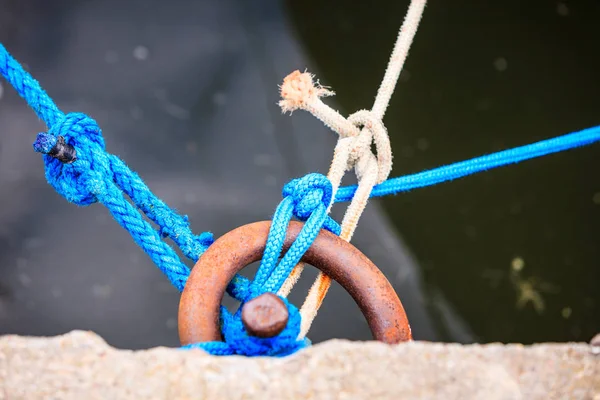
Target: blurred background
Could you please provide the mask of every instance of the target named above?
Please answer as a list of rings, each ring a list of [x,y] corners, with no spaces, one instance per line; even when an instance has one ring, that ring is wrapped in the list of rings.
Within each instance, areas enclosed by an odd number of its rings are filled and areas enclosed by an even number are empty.
[[[194,231],[211,230],[217,237],[243,224],[271,218],[286,181],[313,171],[326,173],[336,136],[304,111],[284,116],[278,107],[278,85],[290,71],[308,69],[337,94],[326,101],[345,115],[371,106],[409,1],[394,0],[377,2],[244,0],[85,0],[0,0],[0,41],[37,78],[62,110],[85,112],[100,122],[109,151],[122,157],[165,202],[190,217]],[[409,316],[417,340],[491,342],[589,341],[600,329],[600,249],[597,236],[600,226],[599,146],[594,145],[371,202],[352,242],[379,266],[397,290]],[[465,1],[430,1],[384,123],[390,132],[395,158],[393,177],[556,136],[600,124],[599,2],[595,0]],[[116,347],[178,346],[177,317],[179,294],[101,205],[80,208],[66,202],[45,182],[42,160],[31,148],[37,132],[46,129],[5,81],[0,81],[0,334],[55,335],[75,329],[94,330]],[[333,286],[308,337],[317,342],[331,338],[370,340],[370,331],[354,302],[338,285]],[[316,273],[306,274],[290,298],[299,306]],[[337,205],[332,215],[339,220],[345,205]]]

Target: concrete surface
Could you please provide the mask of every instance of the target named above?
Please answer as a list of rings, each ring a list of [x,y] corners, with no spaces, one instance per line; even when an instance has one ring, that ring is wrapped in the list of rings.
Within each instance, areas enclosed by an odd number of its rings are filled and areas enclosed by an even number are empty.
[[[62,336],[47,338],[8,336],[0,337],[0,400],[39,399],[244,399],[467,399],[505,400],[600,399],[600,356],[597,348],[584,343],[523,345],[510,344],[466,345],[419,342],[390,346],[376,342],[328,341],[284,359],[228,357],[213,357],[199,350],[189,351],[164,348],[156,348],[144,351],[118,350],[109,346],[97,335],[89,332],[75,331]]]

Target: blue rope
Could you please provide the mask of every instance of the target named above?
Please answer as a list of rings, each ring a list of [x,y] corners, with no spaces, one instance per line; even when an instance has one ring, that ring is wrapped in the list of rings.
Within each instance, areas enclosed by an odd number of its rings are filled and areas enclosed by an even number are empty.
[[[322,174],[312,173],[298,179],[293,180],[283,187],[283,198],[276,210],[270,228],[265,250],[259,267],[253,281],[237,275],[230,285],[229,293],[243,304],[266,292],[276,293],[313,242],[323,227],[337,235],[341,233],[341,227],[326,213],[332,198],[332,187],[330,181]],[[309,345],[308,339],[297,340],[300,330],[300,315],[298,310],[283,297],[289,313],[288,322],[284,330],[274,338],[258,338],[248,335],[243,326],[241,319],[241,306],[233,316],[225,307],[221,308],[222,329],[225,342],[209,342],[190,345],[185,348],[200,348],[212,354],[229,354],[279,356],[285,356]],[[282,255],[282,251],[287,229],[292,217],[306,221],[297,237],[286,253]]]
[[[172,248],[163,241],[162,237],[169,237],[180,247],[184,255],[195,262],[213,241],[211,233],[193,235],[186,216],[180,216],[154,195],[137,174],[130,170],[122,160],[106,152],[101,130],[93,119],[81,113],[63,114],[38,83],[0,44],[0,72],[45,123],[50,130],[38,135],[33,149],[43,154],[46,178],[59,194],[76,205],[85,206],[98,202],[107,207],[117,222],[128,231],[135,241],[147,254],[178,290],[182,291],[190,271]],[[72,162],[66,163],[51,155],[59,141],[63,141],[69,147],[75,149],[76,157]],[[145,221],[140,211],[161,228],[158,231]],[[133,205],[125,199],[124,194],[130,198]]]
[[[394,194],[449,181],[487,170],[554,153],[591,144],[600,140],[600,125],[576,132],[503,151],[440,167],[418,173],[390,179],[374,187],[371,193],[370,197],[379,197]],[[335,202],[342,202],[351,201],[358,186],[348,186],[338,189],[335,198]]]
[[[59,194],[76,205],[85,206],[98,202],[107,207],[117,222],[126,229],[137,243],[177,288],[182,292],[191,270],[179,259],[175,251],[161,239],[168,237],[172,239],[186,257],[195,262],[214,241],[211,233],[193,234],[186,216],[180,216],[152,193],[139,176],[117,157],[106,152],[100,128],[94,120],[82,113],[63,114],[41,87],[0,44],[0,72],[47,125],[48,132],[39,133],[33,146],[35,151],[43,154],[46,178]],[[283,199],[276,209],[261,263],[253,281],[237,274],[227,288],[228,293],[243,304],[266,292],[276,293],[322,229],[326,229],[339,236],[341,227],[326,213],[332,198],[332,185],[322,174],[309,174],[284,185]],[[414,174],[389,180],[376,186],[370,197],[382,196],[436,184],[497,167],[589,144],[600,140],[600,126],[571,134]],[[221,313],[222,330],[225,341],[192,344],[183,348],[200,348],[216,355],[285,356],[311,344],[308,339],[297,340],[301,319],[297,308],[282,298],[289,312],[288,324],[280,334],[272,338],[258,338],[248,335],[241,321],[241,306],[233,315],[222,306]],[[288,225],[293,217],[305,222],[301,231],[286,253],[281,254]],[[335,197],[334,202],[351,201],[357,186],[341,187]],[[143,219],[142,213],[158,226],[158,231]]]
[[[93,119],[82,113],[63,114],[38,83],[0,44],[0,72],[47,125],[48,132],[39,133],[33,146],[35,151],[43,154],[46,178],[59,194],[76,205],[85,206],[98,202],[107,207],[117,222],[127,230],[136,242],[147,254],[178,290],[183,291],[191,270],[179,259],[175,251],[161,239],[170,237],[186,257],[196,262],[214,240],[209,232],[197,236],[192,233],[186,216],[180,216],[154,195],[137,174],[116,156],[106,152],[101,130]],[[290,182],[283,189],[284,200],[275,212],[266,250],[256,278],[253,282],[237,274],[228,287],[229,294],[244,303],[265,292],[276,292],[323,227],[339,235],[340,226],[327,215],[327,209],[332,199],[331,183],[323,175],[313,174]],[[241,306],[234,315],[222,308],[222,329],[226,342],[196,344],[192,347],[201,347],[214,354],[271,355],[285,355],[309,345],[308,339],[297,340],[300,327],[300,314],[296,308],[283,298],[289,312],[288,326],[276,337],[267,339],[255,338],[248,335],[241,321]],[[289,250],[279,261],[288,224],[294,216],[306,223]],[[158,226],[158,231],[143,219],[142,213]]]

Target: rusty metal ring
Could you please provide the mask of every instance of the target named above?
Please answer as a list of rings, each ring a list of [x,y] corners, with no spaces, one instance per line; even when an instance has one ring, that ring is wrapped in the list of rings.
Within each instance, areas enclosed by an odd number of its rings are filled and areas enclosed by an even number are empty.
[[[187,282],[180,301],[178,319],[179,334],[182,345],[211,341],[223,341],[219,327],[220,306],[226,287],[233,277],[246,266],[261,259],[266,244],[271,222],[264,221],[245,225],[227,233],[212,244],[195,265]],[[352,296],[364,315],[375,339],[390,344],[412,340],[410,325],[402,304],[390,283],[376,266],[354,246],[328,231],[322,230],[301,260],[317,268],[337,282]],[[284,246],[284,252],[290,247],[302,228],[302,223],[292,221],[288,228]]]

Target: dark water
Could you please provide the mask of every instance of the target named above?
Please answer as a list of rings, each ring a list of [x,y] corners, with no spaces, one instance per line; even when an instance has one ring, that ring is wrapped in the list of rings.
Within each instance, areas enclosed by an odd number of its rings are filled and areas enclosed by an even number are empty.
[[[168,204],[190,217],[194,231],[211,230],[218,236],[243,224],[270,218],[286,181],[313,171],[326,172],[336,138],[311,116],[300,112],[285,116],[279,111],[277,85],[292,70],[308,68],[339,93],[330,103],[347,113],[370,106],[408,2],[302,2],[226,0],[90,0],[86,1],[0,0],[0,40],[34,75],[64,111],[84,111],[100,122],[109,150],[125,159]],[[599,147],[593,146],[370,203],[353,241],[386,274],[403,301],[417,340],[504,341],[587,340],[600,329],[596,232],[600,222],[600,185],[597,178]],[[600,123],[598,33],[593,24],[600,15],[598,2],[571,2],[559,7],[553,2],[434,2],[429,6],[397,92],[385,118],[396,154],[394,176],[550,137]],[[41,159],[30,149],[36,133],[45,128],[4,81],[0,104],[0,334],[55,335],[74,329],[94,330],[115,346],[133,348],[178,344],[176,321],[179,295],[102,206],[79,208],[64,201],[45,183]],[[330,338],[370,339],[369,329],[356,306],[340,286],[333,286],[309,336],[316,342]],[[298,305],[312,280],[305,278],[290,298]],[[339,219],[344,207],[336,207],[333,216]]]
[[[443,291],[481,341],[554,341],[587,340],[600,330],[600,246],[597,241],[600,224],[600,149],[597,145],[539,159],[386,199],[384,207],[423,267],[425,279],[430,289]],[[600,1],[469,1],[430,1],[385,121],[392,138],[395,160],[393,177],[586,128],[600,123],[600,29]],[[407,7],[408,1],[349,2],[339,0],[319,1],[288,2],[299,35],[318,68],[318,77],[337,92],[336,99],[346,113],[371,106],[401,19]]]

